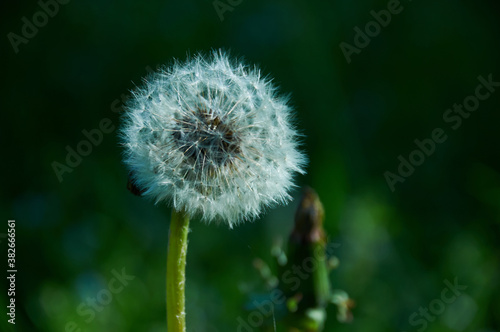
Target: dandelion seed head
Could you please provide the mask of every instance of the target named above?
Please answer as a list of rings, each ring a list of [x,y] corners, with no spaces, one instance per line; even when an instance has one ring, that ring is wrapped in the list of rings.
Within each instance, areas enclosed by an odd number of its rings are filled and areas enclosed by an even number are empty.
[[[130,171],[134,184],[143,191],[143,196],[151,198],[157,202],[167,202],[178,210],[184,210],[191,215],[199,215],[205,221],[223,221],[231,226],[241,221],[255,219],[265,207],[288,202],[291,198],[288,192],[293,185],[294,172],[303,173],[307,157],[298,149],[298,134],[291,121],[291,108],[287,105],[288,99],[277,94],[269,79],[261,77],[259,70],[232,61],[220,50],[207,57],[199,55],[183,63],[177,62],[169,67],[165,67],[147,77],[143,86],[133,91],[133,97],[127,105],[120,133],[121,142],[125,148],[124,161]]]

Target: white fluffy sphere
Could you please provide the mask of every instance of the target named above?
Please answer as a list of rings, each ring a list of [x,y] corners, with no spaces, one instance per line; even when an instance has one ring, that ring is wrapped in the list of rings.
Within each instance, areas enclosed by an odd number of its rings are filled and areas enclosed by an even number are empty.
[[[303,173],[306,157],[298,149],[297,132],[291,123],[291,111],[286,99],[277,95],[269,80],[261,77],[258,68],[251,69],[242,64],[231,62],[225,54],[216,51],[209,57],[198,56],[183,63],[177,63],[147,77],[143,86],[133,91],[133,97],[126,107],[121,133],[121,141],[125,149],[124,160],[137,187],[143,190],[143,196],[150,197],[157,202],[168,201],[176,210],[184,210],[191,215],[199,215],[205,221],[224,221],[231,226],[243,220],[256,218],[265,206],[288,202],[290,198],[288,191],[293,185],[293,176],[295,172]]]

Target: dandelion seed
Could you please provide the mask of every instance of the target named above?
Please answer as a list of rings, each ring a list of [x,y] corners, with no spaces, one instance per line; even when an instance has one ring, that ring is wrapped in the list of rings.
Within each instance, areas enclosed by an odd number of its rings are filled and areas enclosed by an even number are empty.
[[[184,211],[191,216],[198,215],[205,221],[223,221],[231,226],[244,220],[253,219],[267,206],[284,203],[290,200],[289,190],[293,185],[294,172],[303,173],[306,157],[298,149],[298,133],[291,123],[292,114],[286,98],[279,96],[269,79],[262,78],[258,69],[230,61],[223,51],[218,51],[207,57],[199,55],[183,63],[177,63],[149,76],[142,87],[133,91],[133,98],[127,106],[121,131],[121,141],[125,149],[124,160],[132,175],[132,181],[143,194],[157,202],[168,202],[178,211]]]

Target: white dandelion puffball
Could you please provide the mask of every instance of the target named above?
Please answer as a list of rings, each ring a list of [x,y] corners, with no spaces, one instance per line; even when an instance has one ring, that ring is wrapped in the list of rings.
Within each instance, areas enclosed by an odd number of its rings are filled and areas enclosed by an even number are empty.
[[[126,107],[121,132],[121,141],[125,149],[124,160],[131,174],[131,181],[143,192],[143,196],[151,198],[157,202],[166,201],[179,211],[184,210],[190,215],[199,215],[205,221],[224,221],[231,226],[243,220],[255,219],[264,207],[290,201],[288,191],[293,185],[294,172],[304,173],[306,158],[298,149],[297,132],[291,123],[291,111],[286,99],[277,95],[269,80],[261,77],[258,69],[252,69],[242,64],[231,62],[223,52],[219,51],[207,57],[199,55],[182,63],[176,63],[149,76],[142,87],[133,91],[133,97]]]

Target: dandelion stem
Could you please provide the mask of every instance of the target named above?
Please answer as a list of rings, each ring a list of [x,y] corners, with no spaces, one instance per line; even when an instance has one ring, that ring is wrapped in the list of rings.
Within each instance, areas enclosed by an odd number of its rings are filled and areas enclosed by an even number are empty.
[[[167,328],[168,332],[186,332],[185,314],[185,271],[187,248],[188,241],[187,239],[189,227],[189,216],[183,211],[177,211],[172,208],[172,216],[170,225],[169,238],[167,261],[166,295],[167,309]]]

